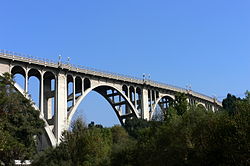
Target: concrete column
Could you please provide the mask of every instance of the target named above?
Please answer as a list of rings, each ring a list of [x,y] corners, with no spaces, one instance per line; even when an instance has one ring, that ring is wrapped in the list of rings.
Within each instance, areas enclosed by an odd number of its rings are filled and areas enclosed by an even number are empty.
[[[136,99],[137,101],[136,96],[136,88],[134,86],[134,93],[135,91],[134,96],[134,102],[135,108],[137,111],[137,103]]]
[[[157,99],[156,95],[156,91],[154,91],[154,104],[156,104]]]
[[[130,86],[126,86],[128,87],[127,91],[127,95],[128,101],[131,101],[130,96]],[[126,106],[126,114],[132,113],[131,112],[130,107],[126,104],[125,108]]]
[[[43,117],[44,117],[44,86],[43,73],[41,73],[40,84],[40,97],[39,95],[40,99],[40,100],[39,104],[41,105],[39,105],[40,109],[40,111]]]
[[[51,119],[52,117],[52,99],[53,97],[51,95],[52,91],[51,93],[51,80],[47,78],[45,80],[43,77],[43,87],[44,91],[43,89],[44,93],[43,102],[44,104],[43,105],[44,115],[45,119]]]
[[[82,78],[82,96],[84,93],[84,78]]]
[[[130,87],[131,86],[128,86],[128,98],[131,102],[131,100]]]
[[[149,106],[148,99],[148,90],[143,88],[142,91],[142,105],[141,103],[142,109],[142,118],[148,120],[149,120],[149,109],[148,104]]]
[[[72,106],[76,105],[75,104],[76,99],[75,101],[76,98],[76,85],[75,76],[73,76],[73,99],[72,103],[73,101]]]
[[[56,80],[56,88],[55,86],[56,93],[55,102],[56,100],[55,117],[55,134],[57,141],[57,143],[60,143],[60,139],[63,131],[66,129],[67,123],[67,78],[62,72],[58,73]]]
[[[152,100],[153,102],[152,97],[152,90],[150,90],[150,109],[151,113],[153,111]]]
[[[25,79],[24,90],[27,94],[28,92],[28,73],[29,72],[25,71]]]

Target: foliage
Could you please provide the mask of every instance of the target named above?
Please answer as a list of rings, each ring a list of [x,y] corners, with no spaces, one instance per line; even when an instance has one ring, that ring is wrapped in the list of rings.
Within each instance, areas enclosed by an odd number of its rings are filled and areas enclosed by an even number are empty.
[[[69,166],[73,165],[80,166],[154,166],[160,166],[164,165],[173,166],[200,166],[221,165],[219,166],[241,165],[250,165],[250,95],[247,91],[245,99],[237,98],[233,95],[228,94],[227,98],[223,100],[223,109],[215,112],[209,111],[199,107],[188,105],[187,99],[184,94],[177,94],[174,101],[170,104],[168,109],[163,111],[159,118],[161,121],[148,121],[141,119],[127,119],[125,123],[124,128],[120,126],[115,126],[111,128],[104,128],[100,125],[96,125],[92,123],[87,126],[80,118],[74,122],[70,131],[65,131],[60,143],[57,147],[48,149],[38,154],[33,161],[33,165],[45,166]],[[34,135],[40,134],[43,123],[39,120],[39,113],[32,108],[30,102],[15,91],[10,75],[6,74],[0,79],[0,151],[1,161],[9,164],[14,159],[25,159],[31,157],[36,152],[35,147]]]
[[[183,93],[177,93],[175,97],[175,100],[173,104],[173,107],[176,111],[177,115],[182,115],[187,111],[188,107],[187,96]]]
[[[233,94],[228,93],[226,98],[223,100],[222,104],[224,109],[227,110],[230,115],[233,115],[235,110],[236,110],[236,103],[239,101],[241,101],[241,99],[236,97],[237,96],[231,95]]]
[[[0,138],[0,157],[1,155],[0,161],[6,164],[12,164],[15,159],[29,159],[37,152],[36,147],[36,141],[34,136],[41,134],[44,125],[43,121],[39,117],[39,112],[32,107],[32,102],[21,95],[21,94],[16,91],[13,85],[14,81],[12,79],[11,75],[5,72],[4,75],[0,77]]]
[[[36,165],[64,165],[99,166],[110,165],[111,144],[112,138],[110,129],[100,128],[95,127],[87,128],[84,124],[80,118],[74,122],[72,127],[72,131],[66,131],[63,135],[62,141],[60,145],[54,149],[49,149],[42,154],[36,158],[33,164]]]

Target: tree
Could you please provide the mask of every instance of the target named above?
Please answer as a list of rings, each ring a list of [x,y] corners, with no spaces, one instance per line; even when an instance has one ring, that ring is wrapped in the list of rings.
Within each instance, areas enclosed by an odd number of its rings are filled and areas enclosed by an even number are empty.
[[[173,107],[176,111],[177,115],[182,115],[187,111],[188,107],[187,96],[183,93],[177,93],[175,97],[175,100],[173,104]]]
[[[111,128],[113,144],[112,142],[112,150],[111,161],[111,165],[116,166],[122,166],[126,165],[127,166],[131,165],[136,165],[135,160],[136,162],[136,142],[137,144],[136,140],[129,136],[129,135],[123,127],[119,126],[115,126]]]
[[[39,118],[39,111],[35,110],[32,106],[31,101],[27,99],[15,90],[13,83],[14,83],[13,79],[9,73],[4,73],[4,75],[0,77],[0,138],[0,156],[1,156],[0,160],[7,165],[12,165],[15,159],[31,159],[33,155],[37,152],[35,136],[41,134],[44,126],[44,122]]]
[[[110,165],[110,157],[111,153],[112,137],[110,129],[104,128],[98,128],[93,126],[89,128],[86,127],[81,119],[77,119],[72,126],[72,131],[65,131],[63,134],[62,141],[59,146],[54,149],[48,149],[43,153],[38,155],[34,161],[33,165],[45,166],[50,165],[65,165],[88,166],[105,166]]]
[[[228,111],[229,115],[234,115],[236,108],[236,103],[239,101],[241,101],[241,99],[236,97],[237,96],[231,95],[233,94],[228,93],[226,98],[224,99],[223,100],[222,104],[224,109],[227,111]]]

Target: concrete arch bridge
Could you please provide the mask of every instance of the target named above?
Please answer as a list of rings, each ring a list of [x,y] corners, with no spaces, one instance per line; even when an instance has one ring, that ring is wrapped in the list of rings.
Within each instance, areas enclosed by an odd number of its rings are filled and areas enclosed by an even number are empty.
[[[177,92],[186,93],[188,97],[188,103],[195,105],[201,105],[207,109],[214,111],[221,107],[221,103],[212,98],[193,91],[188,91],[185,89],[156,82],[117,74],[99,71],[81,66],[77,66],[66,63],[58,62],[54,62],[44,59],[21,55],[13,52],[1,51],[0,54],[0,74],[8,72],[14,75],[18,74],[23,77],[24,87],[20,87],[19,85],[15,85],[18,90],[25,95],[28,93],[29,82],[29,78],[33,76],[39,80],[39,108],[35,108],[40,111],[40,117],[46,122],[45,133],[41,139],[41,147],[52,146],[56,146],[56,144],[60,143],[60,138],[63,131],[69,128],[70,122],[79,105],[84,99],[87,94],[92,91],[95,91],[105,98],[109,102],[116,114],[121,124],[123,124],[127,118],[136,117],[151,120],[157,107],[165,110],[168,106],[170,101],[174,99]]]

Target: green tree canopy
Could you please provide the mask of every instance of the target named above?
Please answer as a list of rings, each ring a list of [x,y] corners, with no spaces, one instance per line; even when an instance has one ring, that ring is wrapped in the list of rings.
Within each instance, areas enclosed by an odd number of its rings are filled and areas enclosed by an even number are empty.
[[[13,163],[14,159],[31,159],[34,154],[37,153],[36,141],[35,136],[41,134],[44,126],[44,122],[39,118],[39,111],[35,110],[32,106],[32,102],[16,91],[13,84],[14,82],[10,74],[5,72],[4,75],[0,77],[0,157],[0,161],[8,165]]]

